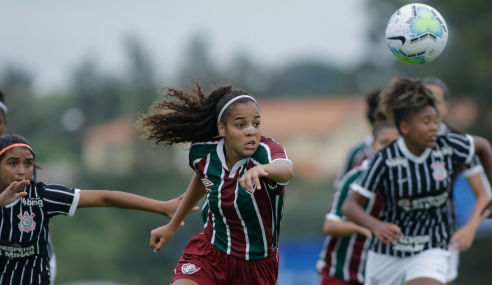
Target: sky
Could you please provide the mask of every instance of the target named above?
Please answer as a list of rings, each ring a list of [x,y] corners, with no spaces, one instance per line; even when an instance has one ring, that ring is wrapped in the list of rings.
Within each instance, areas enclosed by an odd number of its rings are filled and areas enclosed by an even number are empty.
[[[35,77],[35,86],[41,90],[54,90],[66,87],[72,70],[86,58],[95,59],[104,72],[117,73],[125,67],[124,39],[130,35],[138,38],[150,54],[159,76],[173,79],[183,60],[184,52],[192,37],[201,34],[208,40],[213,61],[220,66],[227,66],[236,54],[245,54],[264,67],[278,68],[299,60],[312,59],[346,68],[354,67],[365,58],[366,34],[366,20],[364,0],[325,1],[313,0],[294,1],[290,0],[249,1],[189,0],[174,1],[162,0],[128,1],[124,0],[73,0],[69,1],[55,0],[25,1],[2,1],[0,5],[0,32],[2,40],[0,47],[0,71],[10,65],[16,65],[28,70]]]

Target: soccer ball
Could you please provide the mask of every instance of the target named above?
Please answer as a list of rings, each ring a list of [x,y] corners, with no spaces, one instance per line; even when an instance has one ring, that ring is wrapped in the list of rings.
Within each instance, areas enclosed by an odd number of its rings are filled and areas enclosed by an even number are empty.
[[[448,29],[444,19],[437,10],[427,5],[416,3],[403,6],[393,14],[388,23],[386,31],[386,37],[387,43],[390,49],[396,57],[405,62],[413,64],[422,64],[430,62],[437,58],[441,53],[445,47],[448,36]]]

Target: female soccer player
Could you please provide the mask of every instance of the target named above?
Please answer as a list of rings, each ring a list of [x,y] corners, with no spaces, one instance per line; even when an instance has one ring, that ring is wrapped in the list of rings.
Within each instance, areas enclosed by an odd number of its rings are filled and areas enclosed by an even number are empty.
[[[190,142],[189,165],[195,172],[184,198],[170,223],[151,232],[150,245],[157,251],[174,236],[178,226],[192,208],[205,195],[202,213],[205,230],[193,238],[186,247],[172,278],[173,285],[251,284],[276,284],[278,272],[278,245],[279,229],[283,208],[284,186],[293,176],[293,166],[283,147],[273,140],[262,136],[260,110],[254,98],[243,90],[234,90],[229,86],[219,87],[206,96],[197,83],[197,90],[192,89],[180,90],[170,88],[167,95],[175,100],[165,100],[154,105],[152,112],[140,120],[141,129],[148,131],[146,138],[154,143],[163,143],[167,145]]]
[[[365,284],[381,284],[435,285],[446,283],[453,222],[452,212],[447,206],[449,191],[453,177],[460,170],[462,163],[470,163],[476,153],[480,158],[488,177],[492,177],[492,151],[489,143],[482,138],[467,135],[449,134],[438,137],[439,117],[434,96],[420,81],[397,76],[381,94],[380,101],[381,108],[397,127],[402,137],[378,153],[371,162],[369,167],[351,187],[352,191],[342,207],[343,213],[354,222],[370,229],[377,238],[368,253]],[[384,197],[384,207],[380,220],[366,213],[361,205],[374,195],[378,189]]]
[[[317,267],[321,274],[320,285],[355,285],[364,283],[364,271],[366,259],[366,254],[372,238],[372,235],[369,229],[358,225],[348,220],[342,213],[342,206],[350,190],[350,186],[361,174],[368,166],[370,160],[364,160],[360,166],[356,167],[347,173],[342,179],[338,189],[334,196],[330,211],[326,216],[325,222],[323,228],[324,233],[328,235],[325,241],[324,247]],[[398,131],[394,125],[383,117],[379,116],[378,120],[373,125],[373,141],[371,145],[373,153],[376,153],[400,137]],[[381,194],[377,193],[369,202],[364,205],[365,211],[371,215],[377,218],[381,211],[384,199]]]
[[[466,165],[464,170],[460,174],[467,178],[470,187],[466,187],[458,188],[454,183],[458,175],[455,175],[451,189],[450,200],[450,210],[452,210],[455,221],[453,224],[454,231],[451,242],[457,245],[450,250],[451,254],[448,271],[447,284],[451,284],[458,276],[459,256],[459,252],[464,252],[470,248],[474,239],[477,230],[481,223],[483,218],[479,210],[485,206],[489,199],[490,191],[490,187],[486,188],[488,185],[483,173],[483,168],[476,154],[471,163]],[[432,92],[436,99],[436,107],[441,118],[442,118],[438,135],[444,135],[450,133],[459,133],[445,123],[448,112],[449,102],[449,90],[446,84],[440,79],[433,77],[424,77],[421,82]],[[476,204],[475,211],[467,223],[458,229],[457,215],[454,200],[453,194],[458,192],[468,191],[472,191],[476,199]]]
[[[0,284],[18,284],[23,285],[40,284],[45,285],[50,284],[50,275],[49,258],[47,250],[49,220],[56,215],[67,215],[72,216],[77,208],[92,207],[113,207],[142,210],[163,214],[171,218],[180,202],[180,198],[165,202],[158,201],[127,193],[115,191],[91,190],[80,190],[55,184],[33,183],[32,179],[34,167],[35,153],[27,140],[17,135],[5,135],[0,138],[0,258]]]

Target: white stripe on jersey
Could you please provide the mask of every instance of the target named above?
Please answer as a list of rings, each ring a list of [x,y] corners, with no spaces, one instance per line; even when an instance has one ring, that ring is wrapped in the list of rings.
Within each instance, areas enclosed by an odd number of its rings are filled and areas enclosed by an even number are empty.
[[[221,206],[222,202],[221,196],[222,192],[221,190],[224,183],[224,174],[225,176],[224,168],[222,168],[221,181],[221,182],[218,188],[218,205],[219,211],[223,219],[223,221],[226,227],[227,235],[227,254],[230,255],[231,247],[231,242],[230,229],[228,224],[227,223],[226,218],[223,213]]]
[[[241,224],[243,228],[245,236],[246,247],[245,254],[246,254],[245,259],[248,260],[249,260],[249,253],[250,245],[248,233],[247,228],[239,210],[237,203],[237,200],[239,193],[238,194],[239,188],[239,179],[237,179],[236,184],[235,195],[234,206],[236,210],[236,212],[241,222]]]
[[[45,198],[43,200],[48,202],[51,203],[62,205],[69,206],[73,205],[71,204],[60,202],[55,201]]]
[[[74,194],[67,192],[54,189],[52,189],[46,188],[45,191],[56,192],[60,193],[61,194],[74,196]]]
[[[263,240],[264,242],[264,256],[267,257],[268,253],[268,246],[266,238],[266,235],[263,223],[258,207],[253,193],[252,195],[250,195],[252,201],[256,212],[257,214],[258,220],[261,228]]]

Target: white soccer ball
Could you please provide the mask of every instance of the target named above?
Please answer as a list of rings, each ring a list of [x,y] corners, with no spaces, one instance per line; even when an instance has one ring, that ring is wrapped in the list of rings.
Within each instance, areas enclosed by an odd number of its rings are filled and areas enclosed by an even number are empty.
[[[396,57],[405,62],[413,64],[422,64],[430,62],[437,58],[445,48],[448,36],[448,29],[444,19],[439,12],[430,6],[418,3],[414,3],[403,6],[393,14],[388,23],[386,31],[386,39],[390,49]]]

